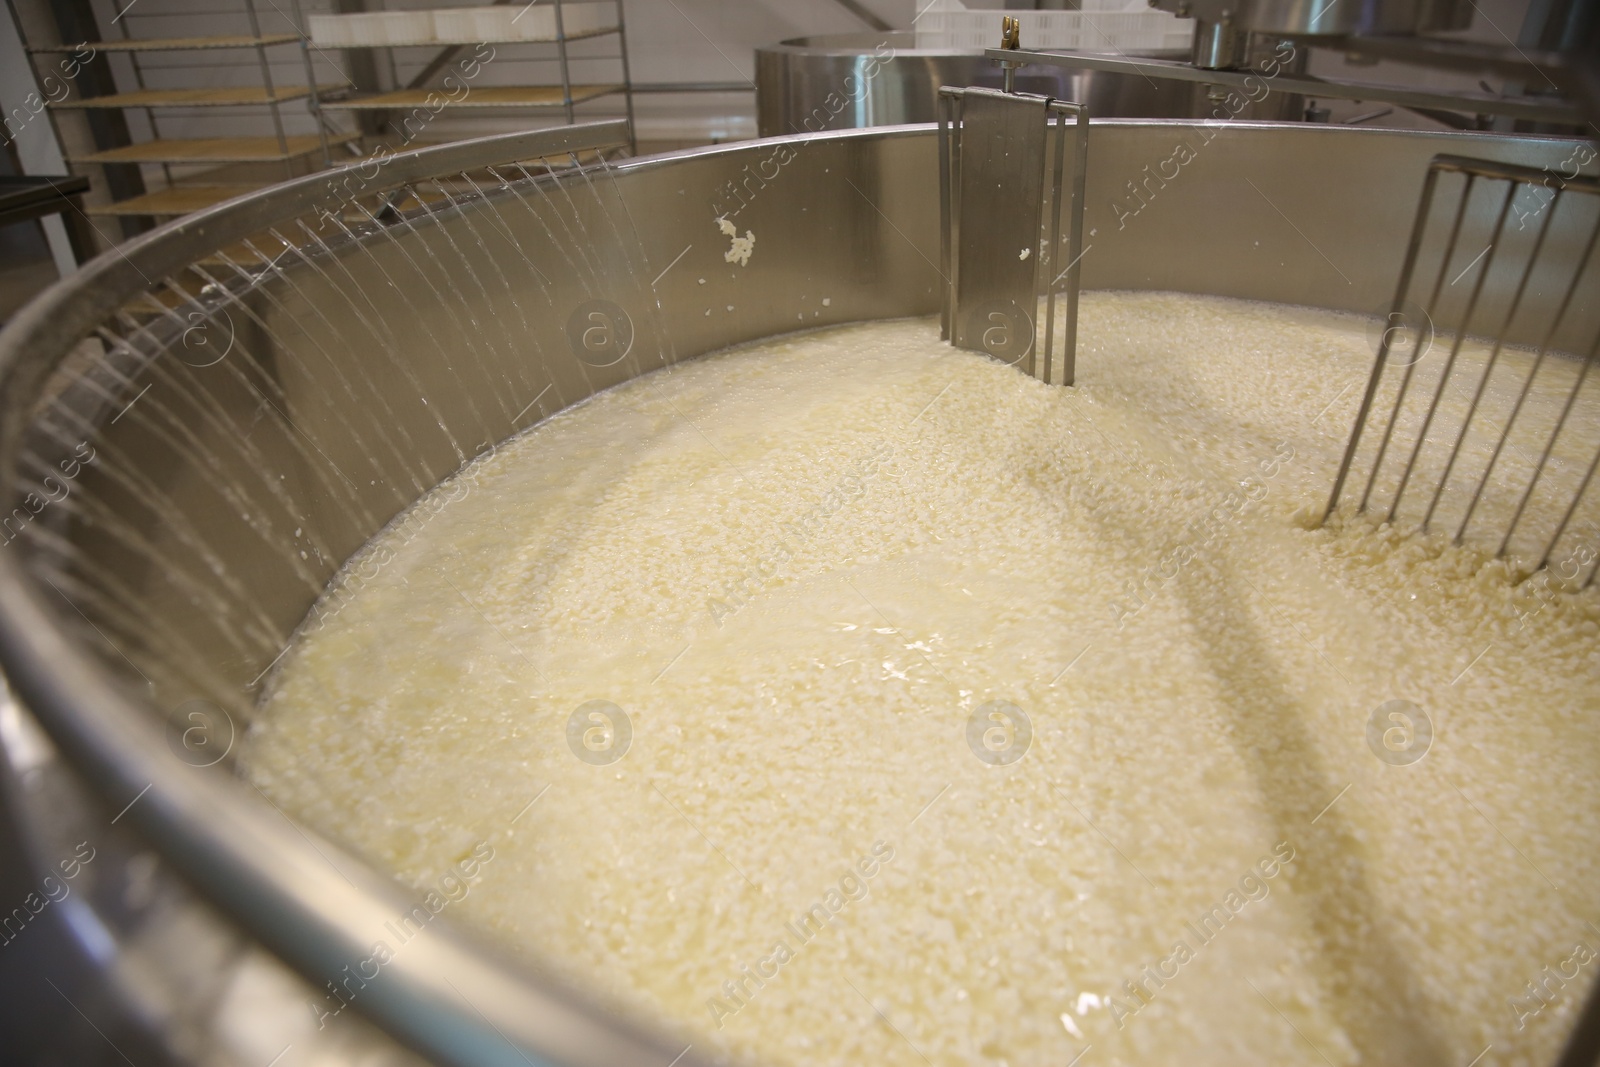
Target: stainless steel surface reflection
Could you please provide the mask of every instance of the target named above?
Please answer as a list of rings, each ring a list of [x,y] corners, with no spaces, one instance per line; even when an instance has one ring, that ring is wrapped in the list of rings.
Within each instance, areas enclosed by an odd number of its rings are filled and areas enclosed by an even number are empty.
[[[1002,69],[979,54],[915,48],[915,35],[906,31],[800,37],[760,48],[756,52],[758,129],[761,137],[935,121],[937,92],[941,86],[1002,88]],[[1177,84],[1132,73],[1031,65],[1017,70],[1015,90],[1084,103],[1093,117],[1160,118],[1198,118],[1211,115],[1217,105],[1208,98],[1205,86]],[[1303,98],[1287,94],[1272,94],[1257,102],[1246,102],[1235,117],[1246,120],[1289,120],[1301,117]],[[1186,53],[1140,53],[1159,58],[1188,59]]]
[[[138,832],[120,808],[101,805],[0,682],[0,886],[6,923],[0,937],[0,1049],[4,1063],[38,1067],[182,1067],[263,1067],[267,1064],[361,1064],[365,1067],[423,1067],[424,1062],[354,1011],[320,1021],[311,1009],[326,994],[296,974],[195,892]]]
[[[832,300],[807,326],[936,313],[940,302],[938,182],[933,129],[906,126],[722,146],[545,178],[479,179],[477,190],[381,221],[327,222],[326,237],[239,275],[216,267],[215,252],[323,196],[283,185],[180,221],[132,242],[58,285],[0,332],[0,477],[8,544],[0,549],[0,660],[19,695],[100,802],[92,820],[138,842],[95,858],[94,874],[121,886],[144,851],[187,880],[239,946],[286,960],[318,990],[368,954],[384,923],[415,903],[385,875],[288,819],[232,773],[231,757],[198,759],[183,742],[196,699],[221,710],[206,729],[247,730],[260,682],[341,562],[419,495],[496,442],[617,382],[715,349],[792,329],[820,292]],[[1573,146],[1553,139],[1277,125],[1112,121],[1092,125],[1082,268],[1085,287],[1181,290],[1379,314],[1389,298],[1427,161],[1440,151],[1556,168]],[[682,1050],[443,920],[364,987],[351,1006],[442,1064],[667,1064]],[[193,296],[199,324],[230,326],[228,355],[184,349],[191,320],[121,319],[118,310],[196,262],[218,286]],[[125,958],[178,974],[195,933],[100,920],[111,936],[104,966]],[[10,810],[37,837],[40,862],[60,862],[79,842],[25,803]],[[453,147],[450,168],[477,172],[509,150],[501,137]],[[729,263],[719,216],[759,238],[748,265]],[[628,327],[620,356],[587,343],[593,313]],[[77,461],[69,494],[37,508],[42,475]],[[414,180],[427,163],[412,155],[392,162],[380,180]],[[1578,235],[1554,235],[1547,256],[1571,263]],[[540,135],[514,149],[519,159],[556,151]],[[1600,309],[1589,301],[1572,329],[1593,331]]]

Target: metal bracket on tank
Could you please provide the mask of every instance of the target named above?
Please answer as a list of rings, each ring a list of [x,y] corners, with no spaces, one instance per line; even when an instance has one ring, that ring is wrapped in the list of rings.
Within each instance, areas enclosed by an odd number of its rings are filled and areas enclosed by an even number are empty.
[[[1047,383],[1074,383],[1077,315],[1083,235],[1083,212],[1089,116],[1085,105],[1038,95],[979,88],[940,88],[938,137],[941,207],[941,269],[947,284],[942,302],[941,337],[960,348],[985,352]],[[1074,172],[1065,204],[1069,230],[1063,239],[1063,197],[1069,117],[1073,118]],[[1056,373],[1057,295],[1064,296],[1064,314],[1060,329],[1060,371]],[[1044,302],[1043,345],[1038,344],[1040,300]]]

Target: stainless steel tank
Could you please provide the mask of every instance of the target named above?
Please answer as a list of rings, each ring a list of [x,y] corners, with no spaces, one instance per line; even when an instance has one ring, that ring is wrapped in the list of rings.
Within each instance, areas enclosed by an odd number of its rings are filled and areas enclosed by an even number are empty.
[[[604,124],[463,143],[287,183],[185,218],[121,246],[54,287],[0,332],[0,480],[7,543],[0,552],[0,660],[27,713],[0,714],[8,814],[26,832],[42,878],[83,844],[94,852],[58,909],[112,986],[182,1055],[262,1067],[284,1034],[334,1061],[413,1062],[394,1042],[446,1064],[685,1064],[699,1061],[448,920],[381,969],[339,1013],[313,1008],[413,899],[386,875],[286,816],[231,771],[233,743],[250,725],[260,684],[340,564],[422,493],[504,438],[619,381],[729,345],[794,329],[800,297],[825,282],[834,299],[808,325],[930,314],[938,309],[939,194],[933,130],[919,126],[786,137],[546,174],[510,164],[622,137]],[[1085,286],[1206,293],[1377,314],[1387,305],[1428,159],[1442,151],[1557,169],[1574,147],[1557,139],[1264,124],[1095,121],[1087,186]],[[747,267],[729,265],[717,220],[730,214],[761,243]],[[1182,145],[1194,146],[1181,174],[1128,191]],[[464,178],[441,196],[418,187],[440,173]],[[353,198],[383,192],[382,208],[353,211]],[[1590,293],[1582,313],[1591,324],[1600,310]],[[1554,250],[1574,261],[1576,236]]]
[[[756,49],[757,128],[761,137],[935,121],[937,91],[941,85],[1002,87],[1000,67],[977,53],[916,48],[914,33],[901,31],[799,37]],[[1203,85],[1148,78],[1136,73],[1026,65],[1016,73],[1016,90],[1083,102],[1094,116],[1138,118],[1202,118],[1216,108]],[[1236,117],[1248,120],[1292,120],[1300,118],[1305,103],[1298,95],[1274,93],[1239,109]],[[1138,53],[1153,58],[1186,59],[1189,53]]]

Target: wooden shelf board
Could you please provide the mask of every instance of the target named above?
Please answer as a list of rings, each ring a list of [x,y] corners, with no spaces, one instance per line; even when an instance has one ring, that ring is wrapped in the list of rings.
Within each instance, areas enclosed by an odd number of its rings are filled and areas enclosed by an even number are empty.
[[[197,88],[156,90],[142,90],[67,100],[49,105],[61,109],[88,109],[146,107],[162,108],[267,105],[302,99],[310,94],[306,86],[278,87],[271,95],[262,87]]]
[[[87,43],[87,47],[97,52],[179,51],[248,48],[296,43],[302,39],[296,34],[271,34],[262,36],[230,35],[115,40]],[[86,45],[81,43],[42,46],[30,48],[32,53],[73,53]]]
[[[503,45],[558,43],[562,38],[551,36],[521,37],[488,41],[431,37],[424,39],[367,44],[320,41],[316,40],[311,42],[314,46],[331,50],[376,50],[392,48],[429,48],[467,46],[484,43]],[[618,27],[611,26],[567,33],[564,40],[570,42],[618,33]]]
[[[188,214],[232,198],[260,187],[253,185],[172,186],[113,203],[94,205],[86,208],[87,214],[113,216],[152,216],[173,217]]]
[[[527,107],[548,108],[564,106],[561,86],[486,86],[473,89],[462,98],[448,103],[448,108],[506,108]],[[419,89],[395,91],[336,99],[324,99],[320,105],[325,110],[400,110],[425,107],[430,96],[438,97],[438,90]],[[580,103],[624,90],[621,84],[572,86],[573,102]]]
[[[283,151],[276,137],[268,136],[149,141],[72,158],[71,162],[92,164],[204,164],[275,162],[320,153],[321,143],[317,135],[297,135],[286,137],[288,152]],[[355,139],[356,134],[328,138],[331,146]]]

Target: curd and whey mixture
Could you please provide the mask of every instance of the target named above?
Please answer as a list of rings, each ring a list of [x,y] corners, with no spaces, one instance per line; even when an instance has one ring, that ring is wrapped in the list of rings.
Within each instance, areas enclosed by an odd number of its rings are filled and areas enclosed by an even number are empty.
[[[882,322],[795,335],[701,359],[628,383],[547,421],[444,485],[353,560],[285,660],[245,752],[245,773],[280,806],[428,895],[433,911],[524,953],[708,1055],[792,1065],[1438,1064],[1550,1063],[1599,967],[1600,687],[1597,593],[1541,597],[1479,552],[1346,520],[1314,529],[1371,363],[1370,323],[1347,315],[1171,294],[1085,294],[1076,389],[1061,389],[940,342],[935,321]],[[429,915],[382,935],[396,956]],[[1583,513],[1566,544],[1593,544],[1593,515]]]

